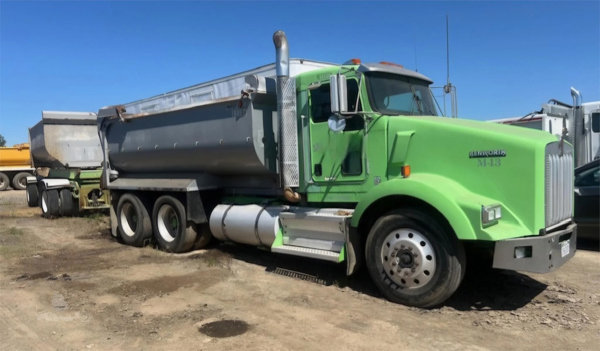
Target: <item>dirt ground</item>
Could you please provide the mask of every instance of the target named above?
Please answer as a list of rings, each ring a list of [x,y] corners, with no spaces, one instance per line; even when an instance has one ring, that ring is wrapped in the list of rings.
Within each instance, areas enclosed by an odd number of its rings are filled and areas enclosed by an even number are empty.
[[[573,259],[556,272],[544,275],[473,269],[472,264],[459,291],[442,308],[431,310],[410,308],[390,303],[380,296],[365,273],[347,278],[342,267],[313,260],[278,256],[260,249],[217,243],[209,249],[182,255],[169,254],[150,248],[134,248],[123,245],[110,236],[107,217],[98,213],[79,218],[43,219],[39,210],[26,207],[24,191],[0,191],[0,350],[87,350],[91,349],[152,350],[174,349],[191,350],[370,350],[396,349],[409,350],[600,350],[600,252],[579,250]]]

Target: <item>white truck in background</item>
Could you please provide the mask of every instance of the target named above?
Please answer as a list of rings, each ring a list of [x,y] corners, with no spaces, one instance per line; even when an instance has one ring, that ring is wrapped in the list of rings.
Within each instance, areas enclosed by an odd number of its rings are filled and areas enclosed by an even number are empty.
[[[582,103],[581,94],[575,89],[571,87],[571,94],[573,98],[573,106],[552,98],[548,103],[542,104],[542,110],[519,117],[491,120],[489,122],[514,125],[535,129],[543,130],[555,135],[559,138],[563,137],[563,132],[565,133],[564,138],[575,147],[575,167],[578,167],[594,160],[600,158],[600,101]]]

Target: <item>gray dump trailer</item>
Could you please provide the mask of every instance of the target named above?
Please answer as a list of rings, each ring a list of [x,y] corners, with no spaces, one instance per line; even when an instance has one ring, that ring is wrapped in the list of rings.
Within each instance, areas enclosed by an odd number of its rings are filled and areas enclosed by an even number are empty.
[[[102,191],[99,184],[101,172],[102,153],[96,126],[96,114],[87,112],[43,111],[41,121],[29,129],[32,164],[35,169],[35,176],[27,178],[27,197],[28,205],[32,207],[40,206],[45,217],[51,217],[75,215],[84,210],[108,208],[109,201],[108,192]]]

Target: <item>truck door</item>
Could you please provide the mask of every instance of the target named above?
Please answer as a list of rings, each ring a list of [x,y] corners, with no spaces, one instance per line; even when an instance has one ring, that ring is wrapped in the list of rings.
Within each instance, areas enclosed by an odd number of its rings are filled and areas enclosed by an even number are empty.
[[[365,168],[363,156],[363,141],[364,119],[358,114],[347,119],[345,129],[341,132],[334,132],[329,129],[327,121],[331,115],[330,92],[329,80],[322,82],[320,87],[310,90],[309,95],[311,156],[312,174],[312,179],[315,183],[350,182],[361,181],[365,179]],[[350,111],[355,109],[358,91],[358,83],[356,79],[348,79],[348,104]]]

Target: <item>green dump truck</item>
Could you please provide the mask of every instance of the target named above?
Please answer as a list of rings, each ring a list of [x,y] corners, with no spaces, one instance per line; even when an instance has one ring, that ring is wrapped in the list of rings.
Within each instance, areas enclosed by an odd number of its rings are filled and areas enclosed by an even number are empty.
[[[276,32],[273,38],[276,49],[276,63],[206,83],[122,105],[100,108],[97,121],[104,157],[102,183],[111,193],[111,232],[130,245],[142,246],[152,241],[166,251],[181,252],[205,246],[211,236],[220,240],[266,247],[276,253],[343,263],[349,275],[365,264],[375,284],[389,300],[402,304],[424,307],[440,305],[458,289],[467,268],[465,245],[476,244],[493,253],[493,268],[547,273],[561,266],[575,254],[576,226],[572,220],[573,198],[573,147],[545,132],[481,122],[440,117],[427,77],[391,62],[365,63],[354,60],[341,65],[289,58],[287,40],[283,32]]]
[[[41,121],[29,129],[32,162],[35,169],[35,176],[27,177],[26,193],[28,205],[32,207],[40,206],[45,217],[73,216],[85,211],[108,209],[109,205],[109,192],[101,190],[100,183],[102,154],[96,127],[96,113],[82,112],[43,111]]]

